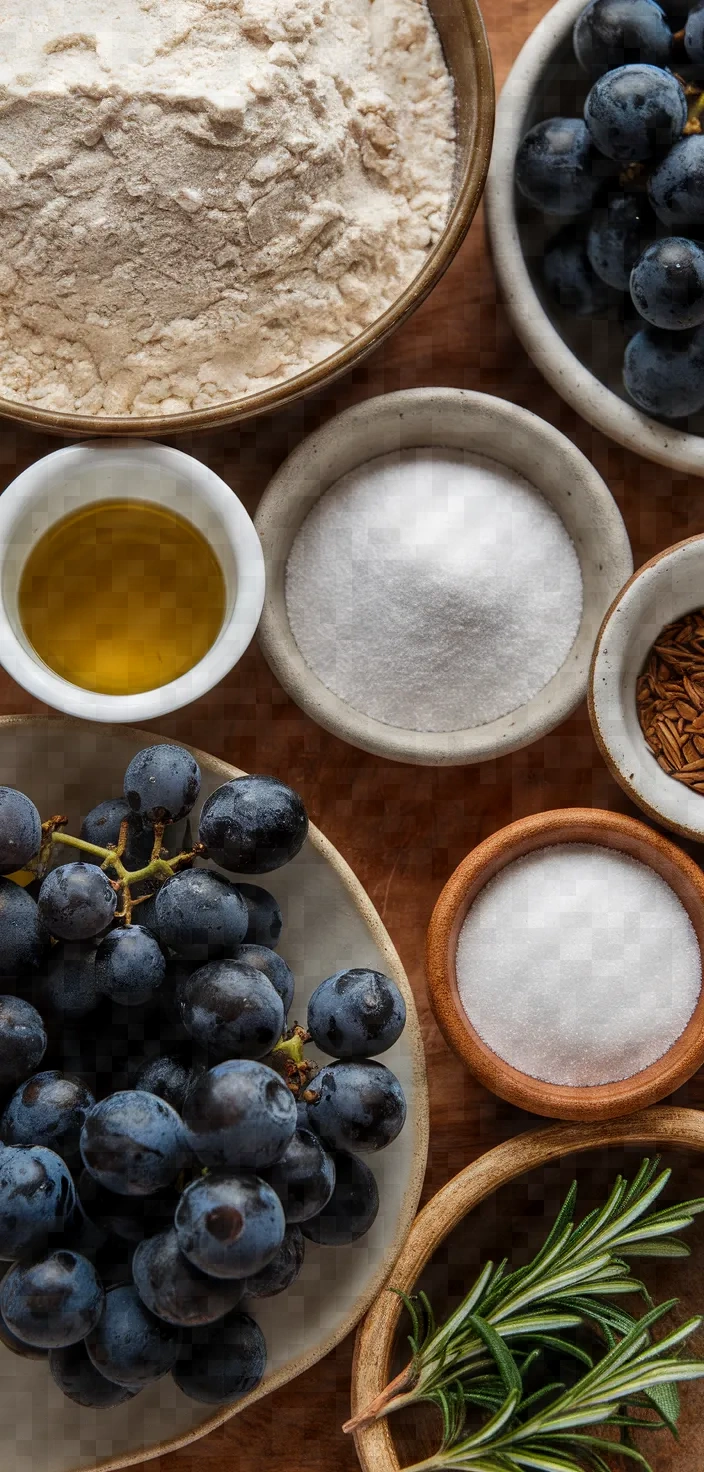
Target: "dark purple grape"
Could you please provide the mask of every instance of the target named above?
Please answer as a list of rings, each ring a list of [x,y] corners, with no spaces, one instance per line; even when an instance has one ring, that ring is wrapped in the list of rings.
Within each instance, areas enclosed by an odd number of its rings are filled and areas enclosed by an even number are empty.
[[[592,269],[583,240],[575,238],[572,227],[566,227],[546,249],[542,264],[543,279],[550,295],[561,309],[581,318],[594,316],[604,313],[609,306],[610,296],[608,288]]]
[[[146,1091],[126,1090],[115,1093],[95,1106],[87,1116],[81,1135],[80,1148],[85,1167],[107,1189],[121,1195],[144,1196],[157,1192],[170,1184],[187,1161],[188,1152],[183,1125],[179,1115],[162,1099]]]
[[[632,399],[644,412],[663,418],[680,418],[696,413],[704,407],[704,331],[701,327],[688,332],[666,332],[648,325],[631,338],[625,350],[623,377],[625,389]]]
[[[687,119],[688,111],[684,88],[676,77],[660,68],[644,64],[624,66],[608,72],[595,82],[585,102],[584,117],[593,142],[599,151],[608,158],[623,164],[649,159],[657,152],[668,148],[680,138]]]
[[[133,1398],[138,1392],[115,1384],[99,1373],[88,1356],[84,1343],[80,1342],[64,1348],[52,1350],[49,1356],[49,1368],[55,1383],[65,1396],[79,1406],[101,1410],[118,1406]]]
[[[110,1289],[106,1294],[105,1305],[98,1326],[86,1337],[85,1344],[90,1360],[98,1371],[110,1381],[136,1391],[160,1379],[174,1368],[181,1346],[181,1334],[176,1328],[155,1317],[143,1304],[134,1285],[121,1285]]]
[[[573,41],[576,58],[585,71],[594,77],[625,64],[650,63],[661,68],[669,65],[672,49],[672,33],[661,7],[653,0],[592,0],[580,14],[574,26]]]
[[[207,1275],[189,1261],[180,1250],[175,1229],[171,1229],[145,1240],[136,1248],[133,1261],[133,1273],[135,1285],[143,1302],[157,1317],[180,1327],[191,1328],[212,1323],[222,1318],[236,1307],[243,1295],[243,1284],[238,1280],[216,1279]]]
[[[179,1194],[175,1188],[170,1187],[151,1195],[138,1197],[119,1195],[101,1186],[88,1171],[83,1170],[77,1180],[78,1197],[82,1210],[89,1222],[101,1231],[133,1247],[146,1238],[158,1234],[172,1225]]]
[[[95,980],[98,991],[124,1006],[140,1005],[149,1000],[164,980],[166,973],[166,962],[158,942],[152,933],[140,924],[132,924],[122,929],[113,930],[100,942],[95,959]]]
[[[202,1163],[208,1166],[231,1166],[248,1170],[264,1169],[274,1164],[282,1155],[296,1129],[296,1105],[290,1089],[276,1072],[260,1062],[241,1059],[220,1063],[203,1075],[189,1092],[185,1101],[183,1115],[189,1145]]]
[[[71,940],[86,940],[97,936],[107,928],[113,919],[117,903],[117,895],[105,873],[93,865],[79,861],[63,865],[48,874],[42,883],[38,904],[40,917],[51,934],[58,939]]]
[[[20,1358],[39,1359],[47,1360],[49,1351],[34,1346],[25,1344],[7,1327],[0,1314],[0,1343],[6,1347],[9,1351]]]
[[[679,237],[657,240],[644,252],[634,267],[630,284],[631,297],[640,315],[653,326],[664,329],[679,330],[692,328],[704,323],[704,248],[693,241]]]
[[[302,847],[308,833],[308,817],[300,795],[273,777],[252,775],[227,782],[213,793],[204,804],[199,821],[199,838],[206,846],[210,858],[221,867],[233,873],[259,874],[275,870],[292,860]]]
[[[20,1086],[7,1105],[0,1121],[0,1138],[6,1145],[43,1145],[55,1151],[71,1166],[80,1162],[79,1138],[86,1116],[95,1103],[92,1093],[80,1079],[65,1075],[55,1069],[36,1074]]]
[[[266,1345],[260,1328],[250,1316],[236,1311],[224,1321],[211,1327],[193,1331],[188,1343],[184,1345],[173,1373],[174,1381],[188,1397],[200,1403],[215,1405],[226,1404],[255,1389],[262,1379],[266,1366]]]
[[[45,1006],[48,1013],[68,1019],[79,1019],[92,1013],[98,1005],[99,997],[96,986],[95,965],[96,950],[95,941],[65,941],[52,948],[44,974],[40,979],[37,996],[40,1007]]]
[[[18,1259],[42,1250],[53,1235],[61,1232],[73,1215],[76,1198],[72,1177],[64,1161],[54,1152],[42,1146],[7,1146],[0,1150],[0,1258],[9,1260]]]
[[[339,972],[322,982],[310,998],[307,1015],[307,1028],[317,1046],[332,1057],[349,1058],[376,1056],[390,1048],[400,1037],[406,1023],[406,1008],[402,994],[394,981],[380,972],[360,968]]]
[[[692,134],[678,140],[652,172],[649,177],[648,190],[650,201],[659,220],[670,228],[683,227],[688,230],[691,226],[704,224],[704,134]]]
[[[181,1007],[183,1022],[191,1037],[220,1059],[260,1058],[269,1053],[282,1036],[285,1019],[283,1004],[277,991],[264,974],[245,964],[234,960],[217,960],[203,967],[192,975],[183,989]]]
[[[104,800],[88,813],[81,826],[80,837],[85,841],[102,848],[118,847],[122,823],[127,821],[128,825],[126,846],[122,856],[122,861],[126,869],[132,872],[142,869],[150,863],[154,840],[153,833],[149,827],[145,827],[139,817],[132,812],[124,797]],[[86,861],[101,864],[103,860],[86,855]]]
[[[47,1036],[41,1016],[34,1006],[20,997],[14,995],[0,996],[0,1089],[16,1085],[20,1079],[33,1072],[41,1061],[47,1048]]]
[[[617,194],[609,200],[607,205],[593,215],[586,243],[587,256],[594,272],[607,285],[621,292],[629,291],[631,270],[654,235],[655,223],[647,201],[637,194]]]
[[[336,1182],[333,1194],[321,1213],[302,1224],[301,1229],[304,1237],[321,1246],[341,1247],[356,1241],[368,1232],[377,1217],[379,1202],[378,1188],[372,1172],[364,1161],[346,1152],[337,1152],[335,1156]]]
[[[275,1296],[289,1288],[300,1274],[303,1264],[305,1252],[305,1243],[300,1227],[296,1225],[288,1225],[282,1242],[276,1254],[268,1264],[256,1274],[248,1278],[244,1284],[246,1297],[263,1298]]]
[[[174,1219],[179,1249],[202,1272],[217,1278],[242,1279],[258,1272],[274,1257],[283,1239],[286,1225],[283,1209],[277,1195],[265,1181],[249,1173],[217,1171],[195,1180],[187,1187],[180,1199]]]
[[[704,5],[703,0],[695,0],[689,11],[685,26],[684,45],[689,60],[700,66],[704,61]]]
[[[233,959],[253,967],[264,974],[272,984],[282,1000],[285,1015],[287,1015],[293,1002],[295,987],[293,972],[279,954],[265,946],[248,943],[241,946],[234,954]]]
[[[577,215],[586,212],[593,204],[604,174],[603,166],[598,166],[598,158],[586,125],[582,119],[567,117],[546,119],[532,127],[522,140],[516,155],[515,179],[518,189],[529,202],[546,213],[561,216]]]
[[[367,1153],[385,1148],[399,1135],[405,1121],[406,1105],[402,1088],[396,1076],[384,1065],[373,1060],[354,1059],[334,1062],[322,1070],[310,1088],[316,1099],[307,1107],[311,1127],[325,1143],[334,1149]]]
[[[193,756],[183,747],[162,744],[143,749],[130,762],[125,775],[124,794],[131,810],[148,823],[173,823],[186,816],[192,809],[199,795],[201,780],[200,770]]]
[[[102,1313],[105,1299],[103,1287],[91,1262],[79,1254],[61,1247],[40,1261],[29,1265],[15,1264],[3,1281],[0,1293],[0,1311],[9,1329],[24,1342],[48,1349],[60,1348],[82,1341],[95,1327]]]
[[[283,918],[280,906],[272,894],[261,886],[243,882],[238,885],[239,891],[246,904],[248,915],[248,922],[244,943],[275,949],[279,942],[283,926]]]
[[[154,1094],[163,1099],[179,1113],[182,1109],[190,1079],[190,1071],[180,1059],[166,1055],[151,1060],[141,1067],[135,1078],[134,1088]]]
[[[14,982],[25,973],[37,969],[48,949],[49,936],[44,926],[35,900],[20,886],[4,876],[0,876],[0,984]]]
[[[20,870],[37,855],[41,844],[42,831],[40,814],[32,801],[21,792],[11,787],[0,786],[0,875],[8,875]]]
[[[319,1213],[330,1199],[335,1183],[334,1159],[323,1147],[319,1139],[308,1129],[298,1129],[278,1162],[262,1174],[279,1198],[283,1207],[287,1223],[299,1223]]]
[[[228,955],[237,949],[243,940],[247,929],[247,907],[238,890],[230,881],[212,871],[191,869],[175,874],[159,891],[156,902],[157,923],[160,940],[184,959],[202,963]]]

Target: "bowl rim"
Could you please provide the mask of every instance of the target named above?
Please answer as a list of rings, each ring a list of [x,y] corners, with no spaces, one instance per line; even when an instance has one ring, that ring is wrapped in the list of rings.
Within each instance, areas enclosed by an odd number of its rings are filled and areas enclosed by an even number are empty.
[[[475,847],[451,875],[435,906],[427,933],[426,972],[431,1009],[450,1048],[489,1091],[530,1113],[565,1120],[588,1121],[607,1120],[635,1112],[666,1097],[690,1078],[704,1062],[704,871],[668,838],[636,819],[615,811],[575,807],[550,810],[525,817],[499,830]],[[594,1086],[557,1085],[537,1079],[503,1061],[479,1036],[459,1001],[454,957],[459,931],[473,901],[487,882],[515,859],[548,846],[578,842],[607,847],[639,859],[664,878],[683,904],[696,931],[702,962],[702,983],[697,1003],[685,1030],[660,1059],[627,1079]]]
[[[700,1110],[667,1106],[650,1109],[617,1120],[598,1124],[559,1124],[517,1135],[483,1153],[445,1184],[418,1214],[384,1292],[380,1295],[357,1330],[352,1373],[351,1408],[353,1417],[370,1404],[388,1383],[396,1327],[403,1307],[399,1292],[411,1294],[418,1278],[438,1247],[471,1211],[500,1188],[527,1173],[572,1154],[581,1154],[606,1147],[661,1145],[665,1148],[704,1151],[704,1115]],[[362,1472],[401,1472],[388,1418],[354,1432],[355,1445]]]
[[[483,192],[490,161],[494,123],[495,93],[492,58],[478,0],[458,0],[463,9],[476,67],[476,111],[474,137],[455,189],[453,201],[442,233],[418,272],[395,301],[372,324],[336,352],[293,377],[264,390],[203,409],[150,416],[97,416],[46,410],[0,397],[0,416],[39,430],[73,436],[159,436],[198,432],[223,427],[286,408],[307,394],[328,386],[367,357],[413,314],[446,272],[466,235]]]
[[[504,84],[496,110],[494,146],[485,192],[487,231],[503,303],[513,329],[524,348],[548,383],[583,419],[621,445],[654,462],[697,475],[704,475],[704,437],[661,423],[620,398],[584,366],[561,337],[541,303],[527,270],[518,232],[515,203],[514,176],[515,155],[525,127],[525,119],[542,72],[558,43],[565,38],[584,6],[584,0],[557,0],[525,42]]]
[[[392,726],[359,712],[327,688],[305,662],[294,638],[279,591],[287,555],[302,522],[295,521],[295,508],[306,504],[309,510],[335,479],[317,488],[318,463],[344,440],[358,449],[357,465],[365,463],[365,430],[370,419],[395,418],[401,443],[407,429],[414,446],[412,414],[415,407],[453,414],[467,426],[467,451],[472,452],[472,424],[491,414],[504,422],[507,438],[516,427],[540,445],[544,457],[565,465],[565,476],[578,479],[581,502],[599,513],[598,537],[603,548],[609,548],[615,565],[612,587],[630,574],[633,564],[629,539],[621,514],[605,481],[582,450],[557,428],[529,410],[497,396],[460,388],[428,386],[394,391],[350,406],[305,438],[285,460],[268,483],[254,517],[267,568],[267,589],[258,632],[259,646],[279,682],[295,702],[324,729],[364,751],[395,761],[432,766],[471,764],[503,756],[533,743],[565,721],[586,695],[591,644],[577,664],[570,663],[575,644],[558,671],[530,701],[492,722],[449,732],[427,732]],[[576,546],[581,565],[597,559]],[[443,436],[433,437],[432,442],[440,446]],[[589,609],[585,599],[581,621]]]
[[[684,549],[699,543],[704,545],[704,532],[681,540],[657,553],[637,569],[616,596],[605,616],[595,642],[591,662],[587,697],[589,718],[594,739],[600,753],[610,773],[630,799],[653,821],[663,825],[680,836],[698,842],[704,840],[704,810],[701,825],[697,828],[679,822],[648,801],[629,778],[614,756],[600,725],[595,694],[595,685],[598,674],[598,665],[604,640],[607,635],[612,619],[630,590],[642,577],[659,564]]]
[[[344,1322],[313,1350],[299,1356],[293,1371],[284,1367],[236,1403],[222,1408],[186,1433],[137,1452],[75,1467],[72,1472],[118,1472],[190,1445],[221,1426],[259,1400],[298,1377],[334,1349],[353,1328],[379,1294],[403,1246],[414,1219],[423,1186],[429,1143],[429,1105],[426,1063],[419,1017],[414,995],[403,964],[381,918],[353,870],[323,832],[311,823],[307,834],[312,846],[336,873],[385,958],[385,966],[404,996],[407,1017],[412,1023],[409,1033],[416,1103],[417,1135],[414,1161],[393,1238],[387,1244],[380,1267]],[[105,725],[63,716],[36,716],[0,715],[0,729],[61,726],[65,730],[93,731],[98,741],[103,737],[142,740],[145,746],[162,744],[167,738],[160,734],[132,726]],[[226,781],[243,775],[242,770],[196,747],[169,737],[169,741],[191,752],[201,766]]]
[[[90,719],[103,722],[129,722],[156,718],[188,705],[218,684],[239,662],[255,635],[265,595],[264,556],[255,526],[238,495],[211,468],[183,450],[146,440],[117,441],[102,438],[54,450],[34,461],[7,485],[0,499],[0,585],[3,577],[5,557],[17,523],[38,496],[46,496],[53,480],[64,482],[74,467],[109,467],[111,463],[126,462],[136,469],[148,462],[181,480],[188,479],[194,493],[215,511],[236,567],[234,598],[213,645],[190,670],[161,687],[129,695],[113,695],[86,690],[55,673],[35,650],[30,654],[16,635],[6,609],[3,592],[0,586],[0,663],[25,690],[58,711],[80,718],[82,709]],[[135,499],[141,500],[137,473]],[[217,544],[209,542],[217,556]]]

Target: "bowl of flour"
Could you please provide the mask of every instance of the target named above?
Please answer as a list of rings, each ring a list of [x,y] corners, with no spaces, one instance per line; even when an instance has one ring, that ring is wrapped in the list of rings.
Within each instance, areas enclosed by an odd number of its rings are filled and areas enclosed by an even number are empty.
[[[483,187],[494,121],[491,64],[477,0],[218,0],[48,0],[38,8],[9,0],[0,14],[0,414],[67,433],[162,433],[221,424],[277,407],[343,373],[409,315],[443,273],[467,229]]]
[[[608,488],[582,452],[550,425],[505,400],[469,391],[430,388],[395,392],[352,407],[318,430],[293,452],[269,484],[254,519],[265,556],[267,590],[258,635],[263,652],[283,687],[320,725],[352,744],[383,757],[425,765],[460,765],[495,758],[526,746],[560,724],[586,694],[591,651],[604,613],[633,568],[626,528]]]

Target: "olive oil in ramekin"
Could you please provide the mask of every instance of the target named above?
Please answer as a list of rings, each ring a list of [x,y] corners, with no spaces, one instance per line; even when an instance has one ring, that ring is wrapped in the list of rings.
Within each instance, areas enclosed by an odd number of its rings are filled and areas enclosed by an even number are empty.
[[[19,614],[24,631],[40,658],[58,675],[82,689],[117,696],[137,694],[164,686],[191,670],[215,643],[225,615],[226,593],[223,571],[209,542],[189,521],[165,507],[136,499],[95,502],[53,524],[35,543],[22,570],[18,596]]]

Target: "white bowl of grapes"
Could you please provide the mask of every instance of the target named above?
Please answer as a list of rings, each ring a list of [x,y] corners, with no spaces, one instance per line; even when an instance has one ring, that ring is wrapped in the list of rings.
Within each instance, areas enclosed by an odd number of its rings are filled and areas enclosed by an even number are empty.
[[[486,198],[489,236],[502,294],[516,333],[548,381],[579,413],[618,442],[664,465],[704,475],[704,8],[699,0],[559,0],[532,33],[506,81],[497,111],[495,140]]]
[[[75,1472],[128,1465],[191,1441],[315,1362],[347,1333],[379,1291],[403,1243],[417,1206],[427,1150],[427,1095],[418,1021],[403,968],[375,911],[344,861],[310,823],[300,795],[273,775],[247,775],[202,754],[139,732],[61,720],[8,718],[0,722],[0,1431],[4,1472]]]

